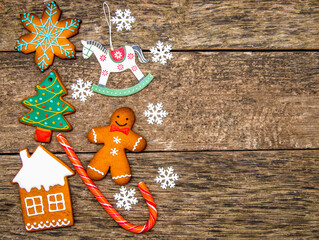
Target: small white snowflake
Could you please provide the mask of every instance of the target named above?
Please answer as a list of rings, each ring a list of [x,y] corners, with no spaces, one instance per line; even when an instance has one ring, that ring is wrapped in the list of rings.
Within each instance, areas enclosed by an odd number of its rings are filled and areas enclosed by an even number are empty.
[[[113,195],[115,200],[119,201],[116,204],[118,208],[122,208],[123,207],[128,211],[130,210],[132,206],[131,205],[135,204],[138,202],[137,198],[134,197],[135,193],[135,189],[131,189],[127,190],[123,185],[120,189],[120,193],[117,193]]]
[[[167,187],[174,188],[175,186],[175,181],[178,180],[178,175],[173,173],[174,171],[173,167],[169,167],[165,170],[164,168],[159,168],[158,173],[160,174],[154,180],[155,182],[160,183],[161,183],[161,188],[166,189]]]
[[[111,149],[110,155],[111,154],[113,156],[118,155],[117,152],[120,151],[115,148]]]
[[[73,84],[72,83],[71,88],[74,92],[72,94],[72,98],[77,99],[78,99],[79,97],[80,101],[85,102],[87,99],[87,97],[95,95],[91,89],[92,82],[88,81],[86,82],[82,81],[84,80],[80,78],[77,80],[77,84]]]
[[[170,51],[172,48],[172,46],[170,45],[166,45],[164,46],[163,42],[159,41],[158,40],[156,47],[152,47],[150,50],[153,55],[152,60],[153,62],[157,62],[159,61],[162,65],[166,64],[167,60],[171,60],[173,57],[172,53],[170,53]]]
[[[131,13],[130,9],[125,9],[124,12],[120,9],[117,9],[116,12],[116,16],[114,17],[112,17],[111,21],[113,24],[117,24],[116,29],[117,27],[117,31],[121,31],[125,28],[127,30],[131,30],[131,23],[135,22],[135,19],[132,15],[131,17]]]
[[[115,142],[117,144],[121,143],[121,139],[117,136],[112,138],[114,139],[113,142]]]
[[[148,110],[144,111],[144,116],[148,117],[148,120],[147,120],[149,124],[154,124],[154,123],[158,124],[162,124],[163,120],[162,118],[167,116],[168,113],[164,110],[162,110],[163,105],[162,104],[161,102],[155,105],[151,103],[148,104]]]

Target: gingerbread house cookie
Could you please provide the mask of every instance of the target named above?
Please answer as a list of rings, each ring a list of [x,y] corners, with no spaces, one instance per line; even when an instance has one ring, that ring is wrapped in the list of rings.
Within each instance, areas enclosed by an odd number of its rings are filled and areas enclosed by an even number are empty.
[[[20,151],[20,156],[23,165],[12,181],[12,183],[18,183],[20,195],[22,212],[26,231],[36,231],[69,226],[73,225],[73,218],[70,193],[67,177],[75,174],[74,171],[67,166],[66,164],[56,157],[43,146],[39,145],[31,156],[26,148]]]

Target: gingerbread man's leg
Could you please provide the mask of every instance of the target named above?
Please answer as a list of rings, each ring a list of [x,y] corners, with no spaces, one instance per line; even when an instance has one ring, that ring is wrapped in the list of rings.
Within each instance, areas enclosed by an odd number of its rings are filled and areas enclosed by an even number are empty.
[[[131,177],[131,172],[130,168],[129,163],[126,157],[125,151],[123,149],[123,152],[118,152],[120,153],[116,156],[114,156],[114,161],[112,161],[111,169],[111,173],[113,181],[119,185],[124,185],[130,181]]]
[[[100,180],[105,177],[105,176],[108,171],[110,166],[109,163],[106,158],[106,150],[102,148],[97,152],[90,162],[87,168],[87,173],[89,177],[93,180]]]

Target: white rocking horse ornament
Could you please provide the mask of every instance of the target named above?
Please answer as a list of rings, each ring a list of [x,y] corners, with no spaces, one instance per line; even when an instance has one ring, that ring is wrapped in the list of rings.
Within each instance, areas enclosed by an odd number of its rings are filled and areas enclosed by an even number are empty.
[[[100,79],[98,85],[93,85],[92,90],[99,93],[110,96],[125,96],[133,94],[141,90],[150,83],[153,77],[150,73],[145,77],[144,75],[136,64],[135,53],[136,53],[140,62],[145,63],[150,62],[145,58],[141,49],[138,45],[130,46],[125,46],[120,48],[116,50],[113,50],[112,42],[111,37],[111,26],[107,18],[104,6],[105,5],[109,8],[107,3],[103,3],[103,7],[106,20],[109,26],[110,36],[110,46],[111,50],[107,50],[101,43],[91,40],[90,41],[80,40],[83,46],[82,53],[83,58],[87,59],[94,53],[101,66],[101,72]],[[139,81],[139,83],[132,87],[125,89],[110,89],[106,88],[106,84],[108,79],[111,72],[121,72],[129,68],[135,76]],[[109,20],[110,18],[110,10],[109,12]]]

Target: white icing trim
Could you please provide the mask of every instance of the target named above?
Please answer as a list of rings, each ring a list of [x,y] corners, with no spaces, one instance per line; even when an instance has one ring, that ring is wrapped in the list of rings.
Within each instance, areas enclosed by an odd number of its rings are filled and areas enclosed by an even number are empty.
[[[100,171],[95,168],[88,165],[88,169],[89,168],[97,172],[103,176],[104,176],[104,173]]]
[[[127,174],[126,175],[116,176],[117,177],[112,177],[112,179],[116,179],[128,177],[131,177],[131,175]]]
[[[51,194],[47,195],[48,204],[49,206],[49,212],[54,212],[61,211],[65,210],[65,202],[63,193],[58,193],[56,194]],[[62,196],[62,199],[59,201],[57,201],[57,197],[58,195]],[[62,203],[63,204],[63,208],[60,209],[58,206],[59,203]],[[54,210],[51,209],[52,204],[53,205],[55,205],[56,209]],[[50,201],[50,197],[52,196],[54,197],[54,201]]]
[[[28,192],[30,192],[32,188],[36,188],[39,190],[43,187],[45,191],[49,191],[49,188],[58,185],[65,186],[65,177],[73,175],[74,173],[70,168],[57,158],[50,152],[41,145],[40,144],[29,158],[28,155],[29,155],[26,149],[21,151],[22,166],[20,170],[12,181],[14,183],[18,183],[20,188],[24,189]]]
[[[94,138],[95,139],[93,139],[96,144],[97,142],[97,136],[93,128],[92,130],[93,134]]]
[[[35,196],[33,197],[28,197],[24,199],[27,212],[27,215],[30,216],[34,216],[42,214],[44,214],[43,207],[42,196]],[[37,212],[37,208],[35,207],[40,206],[41,206],[41,210],[42,210],[41,212]],[[40,200],[40,204],[35,204],[35,200],[36,198]],[[34,212],[33,214],[29,214],[29,209],[33,208]],[[27,200],[32,200],[32,205],[28,205],[27,202]]]
[[[141,139],[144,139],[142,137],[138,138],[138,139],[134,146],[133,145],[133,150],[131,151],[135,151],[136,148]]]
[[[63,222],[60,218],[57,222],[55,220],[53,220],[49,223],[47,220],[45,225],[43,222],[38,223],[38,226],[35,222],[32,226],[29,222],[25,227],[28,232],[29,231],[33,229],[37,230],[40,229],[45,229],[53,227],[54,229],[55,227],[68,226],[70,224],[70,220],[64,219]],[[54,223],[56,222],[56,224]]]

